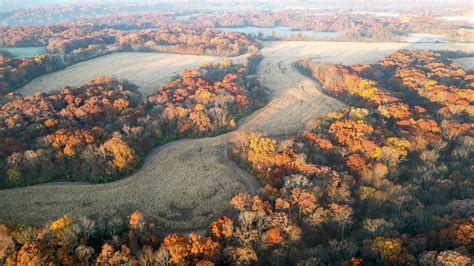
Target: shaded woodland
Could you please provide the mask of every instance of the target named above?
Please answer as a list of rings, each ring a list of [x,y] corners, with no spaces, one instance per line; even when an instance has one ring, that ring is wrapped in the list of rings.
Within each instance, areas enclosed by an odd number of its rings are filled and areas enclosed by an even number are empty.
[[[221,133],[235,127],[237,119],[263,104],[264,95],[258,84],[250,76],[261,59],[257,56],[248,58],[246,64],[233,64],[225,59],[220,64],[211,64],[196,70],[184,70],[181,76],[156,90],[157,91],[144,100],[135,86],[124,81],[120,82],[107,77],[99,77],[82,86],[65,88],[61,92],[43,93],[25,97],[11,93],[4,98],[4,104],[0,106],[0,157],[1,187],[23,186],[60,179],[65,180],[80,180],[92,182],[104,182],[113,180],[130,172],[139,164],[147,152],[157,145],[179,138],[186,137],[206,136]]]

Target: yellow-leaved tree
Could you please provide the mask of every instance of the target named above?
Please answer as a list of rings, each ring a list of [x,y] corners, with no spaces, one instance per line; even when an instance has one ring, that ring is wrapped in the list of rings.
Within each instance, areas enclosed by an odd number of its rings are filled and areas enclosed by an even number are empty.
[[[274,157],[276,153],[277,148],[276,141],[270,138],[262,137],[262,135],[258,133],[251,133],[249,143],[248,157],[248,161],[252,164],[254,168],[261,170],[263,166],[273,163]]]
[[[136,163],[137,158],[135,152],[129,147],[127,143],[122,140],[119,136],[115,135],[110,139],[103,144],[103,148],[107,155],[112,157],[112,161],[110,163],[113,168],[119,170],[119,171],[124,170],[132,166]]]

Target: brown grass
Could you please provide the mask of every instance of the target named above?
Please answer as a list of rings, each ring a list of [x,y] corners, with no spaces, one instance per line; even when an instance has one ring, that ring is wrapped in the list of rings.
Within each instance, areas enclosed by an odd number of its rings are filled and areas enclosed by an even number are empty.
[[[125,53],[115,53],[76,64],[65,69],[35,79],[17,91],[25,95],[32,95],[37,91],[45,92],[62,89],[65,86],[74,86],[81,85],[99,75],[104,75],[128,80],[140,87],[140,92],[147,95],[153,92],[153,90],[170,81],[172,77],[180,73],[183,69],[190,68],[196,68],[200,63],[219,62],[220,57],[171,54],[123,52]]]

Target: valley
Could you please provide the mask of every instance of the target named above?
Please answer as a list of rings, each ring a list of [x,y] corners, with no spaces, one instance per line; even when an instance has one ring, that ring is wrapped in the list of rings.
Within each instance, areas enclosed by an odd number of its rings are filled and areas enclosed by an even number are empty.
[[[257,72],[258,80],[271,91],[271,100],[265,107],[244,118],[238,129],[226,134],[210,138],[180,140],[166,144],[152,151],[141,168],[124,179],[105,184],[63,184],[53,183],[0,191],[0,222],[42,224],[65,213],[92,216],[113,210],[130,211],[139,209],[149,218],[157,221],[158,225],[168,230],[187,231],[206,227],[209,222],[230,209],[229,200],[236,194],[243,191],[257,192],[259,185],[252,177],[240,171],[223,155],[241,132],[259,131],[270,135],[284,135],[297,132],[312,118],[344,107],[343,103],[322,93],[319,84],[299,73],[293,66],[294,61],[303,58],[309,58],[316,62],[341,62],[345,64],[372,63],[399,49],[456,49],[472,53],[474,48],[473,44],[435,43],[429,44],[395,43],[284,42],[266,42],[261,52],[264,57]],[[35,80],[19,91],[23,93],[34,94],[37,87],[59,88],[68,84],[79,84],[95,76],[105,74],[136,82],[142,92],[146,95],[152,87],[168,80],[182,68],[194,66],[203,61],[217,61],[215,57],[166,54],[118,53],[81,63],[64,70],[47,75]],[[140,71],[139,64],[146,68]]]

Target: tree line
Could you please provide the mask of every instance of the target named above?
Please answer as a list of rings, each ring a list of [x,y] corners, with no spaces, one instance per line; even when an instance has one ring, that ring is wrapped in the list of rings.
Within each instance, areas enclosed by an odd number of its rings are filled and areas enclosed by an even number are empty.
[[[420,15],[416,12],[406,16],[392,17],[377,16],[368,14],[359,14],[348,11],[341,11],[336,13],[332,9],[325,12],[319,11],[286,10],[282,11],[260,11],[238,12],[230,12],[222,14],[207,14],[198,16],[190,21],[194,27],[243,27],[247,26],[264,27],[275,27],[282,26],[291,27],[300,30],[305,30],[319,32],[339,32],[341,36],[328,38],[332,40],[343,41],[403,41],[403,37],[411,33],[428,33],[433,34],[446,35],[449,40],[459,42],[472,42],[474,39],[474,33],[467,22],[448,21],[428,15]],[[301,36],[291,36],[286,36],[285,40],[306,40]]]
[[[32,58],[10,58],[7,53],[0,58],[0,97],[24,85],[36,77],[59,70],[76,63],[117,51],[142,51],[223,56],[234,56],[246,53],[254,53],[258,51],[259,44],[253,39],[241,33],[230,33],[214,30],[198,30],[187,28],[160,29],[133,31],[123,31],[91,27],[69,27],[58,25],[54,26],[14,27],[4,30],[0,28],[0,35],[4,44],[16,46],[34,46],[47,44],[48,54],[38,55]]]
[[[111,53],[110,50],[106,47],[102,45],[89,45],[86,49],[80,48],[71,53],[61,54],[47,54],[37,55],[33,57],[14,58],[8,55],[8,54],[3,57],[0,56],[0,100],[10,93],[22,87],[35,78],[63,69],[76,63]]]

